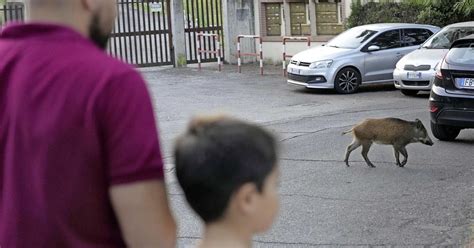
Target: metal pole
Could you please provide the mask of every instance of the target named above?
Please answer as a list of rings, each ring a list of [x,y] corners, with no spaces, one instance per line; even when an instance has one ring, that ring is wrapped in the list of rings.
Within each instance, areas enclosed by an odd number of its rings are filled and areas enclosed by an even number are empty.
[[[219,35],[217,35],[213,37],[218,40],[217,41],[216,43],[217,47],[217,55],[219,70],[220,72],[222,69],[221,53],[221,49]]]
[[[197,43],[197,49],[198,55],[197,53],[198,64],[199,70],[203,69],[201,67],[201,39],[202,33],[198,33],[197,38],[198,36]]]
[[[283,74],[286,78],[287,75],[286,64],[286,58],[292,56],[286,54],[286,40],[306,40],[308,48],[312,47],[311,46],[311,37],[307,36],[309,37],[283,37],[282,41],[283,47],[283,63],[282,61],[283,67]]]
[[[237,40],[237,44],[238,60],[238,72],[241,73],[241,50],[240,41],[241,37],[239,36],[238,36]]]
[[[263,75],[263,46],[262,39],[260,38],[258,38],[260,42],[259,41],[260,45],[259,43],[260,57],[260,74]]]
[[[284,36],[283,41],[283,58],[282,62],[283,66],[283,76],[285,77],[287,76],[286,65],[286,39]]]

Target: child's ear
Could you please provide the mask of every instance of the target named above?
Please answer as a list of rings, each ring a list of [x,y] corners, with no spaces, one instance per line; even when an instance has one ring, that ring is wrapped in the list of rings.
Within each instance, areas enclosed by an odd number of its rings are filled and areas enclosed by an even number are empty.
[[[256,209],[256,199],[258,192],[258,191],[255,184],[251,183],[246,183],[241,186],[237,191],[234,197],[233,202],[237,208],[240,212],[246,215],[253,213]]]

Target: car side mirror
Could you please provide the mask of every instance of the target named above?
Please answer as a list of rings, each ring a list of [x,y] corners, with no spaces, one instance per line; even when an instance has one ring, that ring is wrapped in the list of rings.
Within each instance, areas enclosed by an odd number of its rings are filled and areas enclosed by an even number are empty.
[[[368,47],[367,50],[368,52],[372,52],[377,51],[381,49],[380,47],[375,45],[372,45]]]

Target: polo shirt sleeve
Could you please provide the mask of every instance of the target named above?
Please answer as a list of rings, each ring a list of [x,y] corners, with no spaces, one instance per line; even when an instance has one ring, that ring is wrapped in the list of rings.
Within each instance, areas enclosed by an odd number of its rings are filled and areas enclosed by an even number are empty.
[[[164,176],[163,167],[163,163],[156,124],[152,104],[148,90],[143,79],[137,72],[131,70],[126,73],[124,73],[111,80],[104,88],[100,98],[99,116],[101,124],[101,130],[105,155],[107,174],[110,185],[124,184],[147,180],[156,179],[162,180]]]

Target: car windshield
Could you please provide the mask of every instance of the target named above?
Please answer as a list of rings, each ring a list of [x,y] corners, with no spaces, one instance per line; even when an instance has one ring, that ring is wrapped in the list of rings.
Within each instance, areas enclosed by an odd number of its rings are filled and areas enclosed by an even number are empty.
[[[348,30],[344,32],[337,36],[328,43],[327,46],[331,47],[352,49],[357,48],[375,34],[377,33],[377,31],[369,30],[362,27],[357,27]]]
[[[454,27],[452,28],[444,29],[433,36],[425,42],[422,46],[423,48],[430,49],[449,49],[453,42],[458,39],[462,38],[471,34],[474,34],[474,27]]]
[[[474,66],[474,41],[471,43],[465,43],[455,47],[451,49],[448,53],[446,57],[446,61],[451,64]]]

